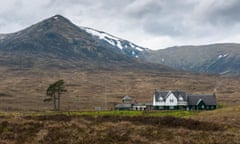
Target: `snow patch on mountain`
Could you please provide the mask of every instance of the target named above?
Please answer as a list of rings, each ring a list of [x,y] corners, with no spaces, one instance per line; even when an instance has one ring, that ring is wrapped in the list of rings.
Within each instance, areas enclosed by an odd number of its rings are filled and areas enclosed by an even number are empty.
[[[123,49],[123,47],[120,41],[118,39],[117,43],[117,47],[121,49]]]
[[[220,73],[222,75],[232,72],[228,70],[225,71]]]
[[[54,18],[55,20],[59,20],[57,19],[60,17],[56,16]]]
[[[220,54],[218,57],[218,59],[220,59],[228,56],[228,53],[224,54]]]
[[[80,27],[84,30],[90,34],[99,38],[100,39],[104,40],[115,47],[116,47],[122,50],[125,49],[129,49],[127,48],[133,49],[135,50],[134,55],[132,52],[132,55],[136,57],[137,52],[142,52],[148,50],[148,49],[140,47],[126,40],[124,40],[120,38],[114,36],[110,34],[100,31],[90,28],[84,27]]]
[[[102,39],[106,41],[110,44],[113,45],[118,45],[121,50],[121,47],[119,43],[117,43],[115,42],[120,40],[120,39],[110,35],[103,32],[94,30],[90,28],[86,28],[84,27],[83,29],[90,34],[91,34],[98,37],[100,39]]]

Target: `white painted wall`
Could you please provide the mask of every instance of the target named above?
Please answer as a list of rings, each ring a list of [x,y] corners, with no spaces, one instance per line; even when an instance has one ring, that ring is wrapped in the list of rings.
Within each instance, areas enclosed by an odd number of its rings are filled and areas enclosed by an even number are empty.
[[[165,102],[164,101],[162,102],[156,102],[152,105],[155,106],[165,106]]]
[[[183,105],[187,105],[187,102],[185,101],[178,101],[178,100],[175,96],[171,91],[169,91],[168,96],[166,100],[161,102],[160,101],[156,101],[155,99],[155,95],[154,93],[153,100],[153,106],[172,106]],[[173,102],[170,102],[170,100],[173,100]]]
[[[167,98],[165,102],[165,105],[168,106],[177,106],[178,102],[178,101],[174,94],[173,93],[169,93]],[[171,102],[171,100],[172,100],[172,101]]]
[[[156,106],[155,95],[154,93],[153,100],[153,106]]]

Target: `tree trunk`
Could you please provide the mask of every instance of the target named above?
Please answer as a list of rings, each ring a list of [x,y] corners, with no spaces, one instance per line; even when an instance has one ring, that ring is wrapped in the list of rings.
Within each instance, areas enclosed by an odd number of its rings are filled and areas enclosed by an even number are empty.
[[[57,101],[56,97],[56,96],[57,95],[53,94],[54,107],[54,110],[57,110],[56,99]]]
[[[58,111],[60,111],[60,93],[58,93]]]

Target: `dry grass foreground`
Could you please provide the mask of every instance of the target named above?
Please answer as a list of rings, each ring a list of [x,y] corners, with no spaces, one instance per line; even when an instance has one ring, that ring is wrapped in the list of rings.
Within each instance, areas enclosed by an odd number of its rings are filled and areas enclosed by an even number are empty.
[[[231,106],[240,104],[239,98],[240,92],[239,86],[240,84],[239,78],[235,77],[225,77],[206,75],[202,75],[183,73],[176,73],[148,72],[134,71],[130,72],[126,71],[104,71],[100,70],[90,71],[64,71],[56,72],[58,71],[16,70],[12,70],[1,68],[0,71],[3,75],[0,75],[0,110],[5,111],[43,111],[52,109],[52,103],[44,103],[43,101],[47,87],[52,83],[60,79],[64,79],[66,83],[67,93],[62,96],[61,108],[65,111],[88,110],[93,110],[97,107],[105,108],[105,95],[107,98],[107,105],[108,109],[114,108],[114,104],[121,102],[121,98],[125,95],[130,95],[136,102],[151,102],[154,88],[165,90],[182,90],[188,93],[194,93],[209,94],[213,93],[215,88],[217,88],[217,99],[219,104]]]
[[[169,116],[160,117],[146,116],[109,116],[105,115],[99,116],[80,116],[74,115],[70,116],[61,114],[62,115],[51,115],[29,116],[1,116],[0,123],[0,143],[3,144],[64,144],[85,144],[89,143],[100,144],[132,144],[137,143],[144,144],[148,143],[155,144],[173,144],[171,143],[185,144],[238,144],[240,139],[240,129],[239,125],[236,127],[230,123],[226,124],[215,122],[201,121],[188,118],[180,118]]]

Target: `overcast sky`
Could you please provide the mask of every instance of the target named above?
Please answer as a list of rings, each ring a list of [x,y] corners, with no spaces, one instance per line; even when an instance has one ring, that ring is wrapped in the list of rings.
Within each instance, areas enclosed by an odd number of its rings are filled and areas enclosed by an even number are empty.
[[[192,45],[228,42],[240,42],[240,0],[157,0],[0,0],[1,4],[0,15],[0,33],[4,33],[15,32],[56,14],[60,14],[70,19],[71,21],[80,26],[86,26],[110,33],[118,37],[129,40],[141,46],[153,49],[159,49],[177,45]]]

